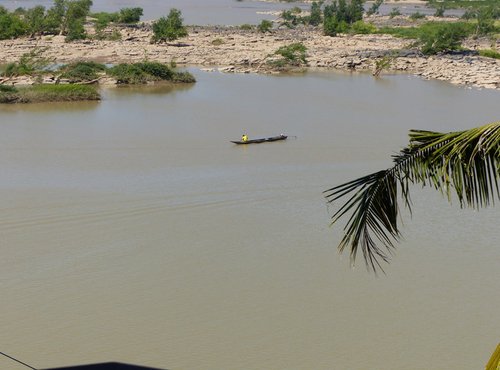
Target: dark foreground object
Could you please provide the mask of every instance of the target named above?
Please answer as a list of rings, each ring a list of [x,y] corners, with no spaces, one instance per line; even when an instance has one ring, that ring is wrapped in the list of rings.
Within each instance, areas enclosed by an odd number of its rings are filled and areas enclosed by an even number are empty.
[[[57,368],[47,369],[45,370],[164,370],[166,369],[161,369],[148,367],[112,362],[109,363],[93,364],[87,365],[83,365]]]
[[[288,139],[286,135],[280,135],[278,136],[270,137],[266,138],[256,139],[244,141],[230,141],[233,143],[239,145],[253,144],[257,143],[272,142],[277,141],[284,140]]]

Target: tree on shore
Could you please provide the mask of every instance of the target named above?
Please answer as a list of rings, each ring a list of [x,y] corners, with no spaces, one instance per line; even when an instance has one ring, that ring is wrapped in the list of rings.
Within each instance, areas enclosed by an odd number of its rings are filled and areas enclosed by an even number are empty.
[[[133,24],[139,22],[141,17],[143,14],[143,8],[139,7],[134,7],[136,8],[124,8],[120,9],[118,21],[121,23],[129,24]]]
[[[36,35],[42,34],[45,28],[45,7],[40,5],[39,5],[25,11],[24,18],[25,22],[27,25],[28,31],[31,37],[33,37]]]
[[[367,267],[375,272],[382,268],[381,261],[388,262],[390,255],[401,235],[398,223],[399,208],[398,203],[398,192],[406,207],[411,211],[410,185],[416,183],[431,186],[447,195],[449,202],[453,192],[457,196],[461,207],[466,206],[478,209],[487,206],[500,198],[500,121],[476,128],[458,132],[444,133],[416,130],[410,130],[410,144],[393,157],[394,164],[391,168],[373,173],[334,187],[325,191],[326,200],[332,204],[345,197],[349,199],[332,215],[332,225],[347,214],[351,215],[344,229],[344,236],[338,247],[340,252],[350,248],[351,262],[353,265],[360,248],[366,263]]]
[[[9,39],[16,38],[20,36],[25,34],[26,30],[26,26],[25,25],[18,15],[8,12],[7,9],[0,5],[0,39]]]
[[[364,0],[351,0],[348,4],[346,0],[333,0],[332,4],[324,6],[324,19],[323,24],[324,30],[324,34],[330,36],[335,36],[339,33],[343,33],[347,31],[353,23],[362,20],[364,8],[363,9]]]
[[[65,12],[62,23],[61,28],[61,34],[66,35],[66,41],[69,41],[81,39],[86,39],[86,33],[84,29],[84,24],[87,16],[89,15],[92,4],[92,0],[67,0],[64,4],[65,8]]]
[[[169,41],[173,41],[179,38],[184,37],[188,35],[186,28],[183,24],[183,20],[182,15],[180,10],[174,8],[170,10],[169,14],[166,18],[162,17],[157,21],[153,23],[153,35],[151,41],[153,43],[165,42]]]

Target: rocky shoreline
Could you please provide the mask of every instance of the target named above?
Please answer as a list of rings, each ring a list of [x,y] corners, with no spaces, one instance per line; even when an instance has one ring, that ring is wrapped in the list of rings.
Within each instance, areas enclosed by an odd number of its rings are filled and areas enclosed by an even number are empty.
[[[280,29],[264,34],[251,30],[244,30],[234,27],[204,27],[198,26],[189,28],[189,35],[171,44],[150,44],[151,32],[148,24],[132,28],[121,28],[122,40],[118,41],[88,40],[77,42],[65,43],[62,36],[17,39],[0,41],[0,63],[17,62],[22,55],[36,47],[48,48],[45,55],[59,63],[66,63],[83,60],[91,60],[105,63],[136,62],[144,60],[157,61],[167,63],[173,61],[182,66],[199,66],[206,70],[219,70],[225,72],[250,73],[274,73],[266,65],[267,57],[280,47],[295,42],[302,42],[307,48],[308,66],[312,68],[358,71],[374,71],[376,61],[385,56],[390,56],[391,60],[389,71],[401,71],[431,79],[443,80],[457,85],[472,86],[480,88],[500,89],[500,60],[478,56],[476,52],[458,53],[427,57],[410,47],[411,41],[393,37],[388,35],[347,35],[336,37],[323,36],[319,29]],[[32,83],[29,79],[0,79],[0,83],[11,84]],[[491,48],[486,39],[483,45],[475,39],[474,43],[466,46],[472,49]]]

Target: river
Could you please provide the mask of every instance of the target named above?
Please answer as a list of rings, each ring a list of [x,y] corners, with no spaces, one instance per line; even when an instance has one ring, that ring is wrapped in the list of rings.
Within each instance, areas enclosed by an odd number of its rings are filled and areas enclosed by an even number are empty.
[[[405,145],[410,127],[442,131],[459,130],[498,120],[498,92],[454,87],[449,84],[402,75],[387,75],[377,80],[368,75],[314,72],[299,76],[268,76],[207,73],[192,69],[198,80],[194,86],[173,89],[166,87],[105,90],[103,102],[0,106],[0,240],[1,350],[39,368],[107,361],[119,361],[175,370],[350,369],[357,370],[482,369],[499,340],[500,232],[498,225],[499,208],[463,210],[429,189],[412,188],[414,207],[412,219],[404,211],[404,237],[384,275],[368,274],[361,259],[350,269],[348,255],[337,255],[341,226],[329,228],[329,213],[321,192],[329,187],[390,165],[390,155]],[[242,147],[229,143],[245,132],[252,138],[283,133],[294,136],[283,142]],[[4,358],[0,358],[0,369],[23,369]]]
[[[304,10],[310,10],[310,4],[305,4],[301,2],[272,2],[253,0],[245,0],[241,1],[233,0],[151,0],[144,1],[130,0],[113,0],[109,1],[99,0],[93,0],[92,11],[99,11],[114,12],[127,7],[142,7],[144,11],[143,20],[157,19],[161,16],[166,16],[171,8],[177,8],[181,11],[186,24],[193,25],[226,25],[257,24],[263,19],[273,20],[277,18],[276,13],[298,6]],[[400,8],[402,14],[410,14],[418,12],[431,16],[436,10],[413,4],[388,4],[383,4],[380,9],[381,14],[387,14],[396,6]],[[49,9],[53,4],[53,0],[0,0],[0,5],[12,10],[19,7],[30,8],[40,4]],[[451,9],[446,11],[446,15],[461,15],[463,11]]]
[[[311,5],[305,5],[299,2],[295,3],[273,3],[260,1],[214,0],[149,0],[145,1],[129,0],[113,0],[109,1],[101,0],[93,0],[93,4],[92,11],[100,11],[115,12],[122,8],[131,7],[142,7],[144,11],[144,15],[143,20],[157,19],[161,16],[166,16],[171,8],[176,8],[181,10],[186,24],[201,25],[240,25],[246,23],[255,24],[264,19],[274,19],[277,17],[269,12],[274,13],[297,6],[308,9]],[[40,4],[49,9],[53,4],[53,0],[0,0],[0,5],[12,10],[21,7],[30,8]]]

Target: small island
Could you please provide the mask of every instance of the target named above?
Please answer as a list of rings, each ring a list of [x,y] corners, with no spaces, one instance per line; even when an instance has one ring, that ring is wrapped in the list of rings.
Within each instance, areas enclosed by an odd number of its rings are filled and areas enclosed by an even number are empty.
[[[174,70],[174,65],[146,61],[135,63],[122,63],[109,67],[104,64],[93,62],[76,62],[50,69],[49,61],[42,56],[44,49],[35,49],[22,56],[19,62],[11,63],[7,65],[1,80],[4,84],[0,84],[0,103],[23,103],[65,101],[100,100],[98,85],[136,85],[158,83],[195,83],[195,78],[188,72],[179,72]],[[15,84],[5,84],[11,81]]]

